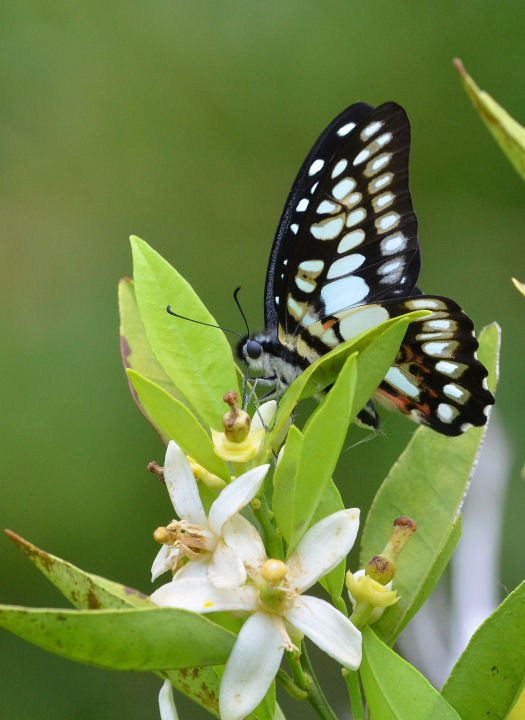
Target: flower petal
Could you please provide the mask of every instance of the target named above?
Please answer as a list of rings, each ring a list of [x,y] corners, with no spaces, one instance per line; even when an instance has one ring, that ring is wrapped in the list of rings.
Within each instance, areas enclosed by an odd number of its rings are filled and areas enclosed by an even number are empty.
[[[179,554],[179,550],[172,546],[162,545],[153,562],[151,570],[152,577],[150,581],[154,582],[163,573],[176,567],[177,557]]]
[[[197,525],[206,525],[206,516],[199,495],[198,488],[189,463],[181,449],[174,441],[170,441],[166,453],[164,469],[164,478],[174,509],[179,517]]]
[[[242,627],[226,665],[221,683],[219,702],[221,720],[242,720],[261,702],[269,688],[278,670],[284,652],[283,641],[284,626],[279,618],[262,612],[257,612],[250,616]]]
[[[270,400],[258,407],[255,412],[252,419],[250,431],[255,432],[268,429],[272,421],[276,411],[277,403],[275,400]]]
[[[166,607],[171,607],[193,611],[199,613],[205,613],[226,610],[257,610],[257,592],[253,585],[245,585],[232,589],[216,588],[207,577],[184,577],[179,580],[175,580],[160,587],[150,596],[152,601],[159,606]]]
[[[213,584],[218,588],[233,588],[243,584],[246,580],[247,576],[242,560],[234,550],[223,542],[219,541],[208,567],[208,577]]]
[[[359,509],[353,508],[336,512],[324,518],[308,530],[287,562],[288,571],[287,578],[290,585],[293,589],[300,593],[312,586],[318,579],[332,570],[349,552],[355,541],[359,526]]]
[[[166,679],[163,684],[159,693],[159,708],[161,720],[179,720],[174,701],[171,682],[167,679]]]
[[[312,640],[315,644],[345,667],[355,670],[359,667],[362,655],[361,642],[361,633],[343,614],[327,602],[321,599],[310,596],[301,596],[298,600],[296,606],[291,608],[286,614],[286,619],[299,630]]]
[[[232,517],[249,503],[254,497],[258,491],[269,469],[269,464],[265,464],[257,467],[245,473],[236,479],[223,489],[218,497],[213,503],[210,509],[208,518],[209,526],[217,536],[221,535],[223,525]]]
[[[370,625],[374,623],[381,618],[384,611],[388,605],[384,606],[378,606],[373,608],[368,616],[366,623]],[[356,582],[360,577],[364,577],[366,573],[365,569],[361,569],[352,574]],[[347,592],[353,608],[355,609],[356,601],[351,592],[347,583]],[[384,587],[386,591],[391,591],[392,587],[393,581],[389,581]]]
[[[174,575],[173,580],[181,580],[182,578],[207,577],[209,564],[209,560],[203,561],[190,561],[183,565]]]
[[[257,529],[247,520],[239,514],[235,516],[223,526],[222,536],[225,542],[234,550],[244,563],[253,567],[261,565],[267,558],[264,545]]]

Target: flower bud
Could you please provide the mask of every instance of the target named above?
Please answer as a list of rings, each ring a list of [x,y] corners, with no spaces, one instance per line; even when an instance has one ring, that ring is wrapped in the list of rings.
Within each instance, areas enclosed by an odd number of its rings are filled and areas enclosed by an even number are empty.
[[[394,563],[383,555],[375,555],[368,563],[365,569],[365,574],[372,579],[384,586],[388,584],[393,578],[396,571],[396,567]]]
[[[261,574],[264,580],[270,583],[276,584],[283,580],[287,572],[287,566],[283,561],[276,559],[269,559],[261,566]]]
[[[223,417],[223,424],[224,432],[215,431],[212,427],[211,432],[214,451],[219,457],[229,462],[243,463],[252,460],[257,454],[261,447],[265,433],[264,428],[250,429],[251,423],[249,415],[238,407],[238,397],[236,391],[229,391],[224,397],[225,402],[229,403],[232,410]]]
[[[153,537],[155,541],[164,544],[171,545],[176,539],[176,535],[166,527],[160,526],[153,532]]]
[[[230,391],[223,396],[223,401],[230,405],[230,411],[223,416],[222,422],[225,436],[229,441],[239,443],[245,440],[249,434],[251,422],[250,416],[243,410],[239,409],[238,402],[238,394],[234,391]]]

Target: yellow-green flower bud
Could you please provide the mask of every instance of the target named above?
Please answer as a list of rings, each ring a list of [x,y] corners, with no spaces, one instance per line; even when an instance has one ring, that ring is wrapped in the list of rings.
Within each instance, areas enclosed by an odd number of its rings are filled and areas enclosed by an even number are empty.
[[[230,405],[230,411],[223,416],[222,422],[225,436],[231,442],[240,443],[246,439],[250,430],[251,420],[249,415],[243,410],[239,409],[238,402],[238,397],[236,391],[230,391],[224,395],[223,401]]]
[[[375,581],[384,586],[388,584],[394,577],[396,570],[395,563],[382,555],[375,555],[368,563],[365,569],[365,574]]]
[[[261,566],[261,574],[264,580],[270,583],[277,584],[286,577],[287,567],[283,561],[276,559],[269,559]]]

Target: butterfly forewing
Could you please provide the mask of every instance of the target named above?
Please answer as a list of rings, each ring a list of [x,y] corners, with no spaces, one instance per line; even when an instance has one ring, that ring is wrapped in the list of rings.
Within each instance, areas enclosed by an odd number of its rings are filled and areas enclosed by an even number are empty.
[[[243,340],[240,353],[264,380],[275,385],[277,394],[282,393],[294,378],[313,361],[341,343],[385,321],[411,311],[425,309],[432,314],[410,324],[397,357],[374,396],[378,401],[446,435],[458,435],[470,427],[484,425],[494,399],[487,387],[487,372],[476,356],[477,345],[472,322],[454,301],[438,296],[425,296],[416,285],[421,265],[416,220],[409,191],[408,174],[410,126],[403,108],[392,102],[374,108],[364,103],[356,103],[339,115],[319,137],[301,167],[284,208],[270,256],[265,289],[265,332],[255,338],[260,347],[259,360],[250,360]],[[371,400],[359,414],[360,421],[377,428],[379,420]]]
[[[413,211],[408,185],[408,161],[410,130],[405,111],[394,103],[387,103],[375,109],[360,103],[341,114],[328,128],[309,154],[295,182],[280,223],[272,254],[267,282],[267,302],[270,290],[281,332],[293,345],[293,337],[309,324],[347,308],[398,295],[409,295],[415,286],[420,267],[416,217]]]

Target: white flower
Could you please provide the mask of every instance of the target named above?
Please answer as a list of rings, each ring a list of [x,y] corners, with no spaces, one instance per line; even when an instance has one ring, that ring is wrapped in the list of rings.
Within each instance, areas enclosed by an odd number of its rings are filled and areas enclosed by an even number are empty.
[[[152,581],[167,570],[176,572],[176,578],[207,575],[217,587],[233,587],[246,581],[246,572],[242,560],[224,540],[223,531],[225,524],[252,500],[258,491],[269,468],[268,464],[257,467],[238,477],[223,489],[212,505],[207,518],[200,498],[196,481],[187,458],[175,442],[170,441],[165,457],[164,478],[174,509],[180,519],[171,522],[167,527],[161,529],[165,541],[155,559],[152,568]],[[190,561],[182,565],[185,558]]]
[[[326,601],[302,593],[330,571],[347,555],[355,540],[359,522],[359,510],[351,509],[337,512],[321,520],[307,532],[287,562],[267,558],[261,538],[255,528],[240,515],[236,515],[223,529],[224,540],[243,559],[248,575],[247,582],[235,588],[218,588],[206,577],[185,577],[162,586],[150,598],[158,605],[192,610],[199,613],[218,611],[247,611],[251,613],[241,629],[225,668],[221,683],[219,704],[222,720],[240,720],[248,715],[264,697],[279,668],[284,651],[296,649],[289,633],[303,633],[342,665],[355,670],[361,662],[361,634],[345,616]]]
[[[167,678],[163,684],[159,693],[159,708],[161,720],[179,720],[173,697],[173,692],[171,683]]]

